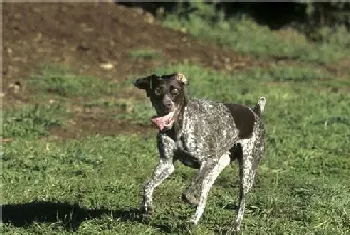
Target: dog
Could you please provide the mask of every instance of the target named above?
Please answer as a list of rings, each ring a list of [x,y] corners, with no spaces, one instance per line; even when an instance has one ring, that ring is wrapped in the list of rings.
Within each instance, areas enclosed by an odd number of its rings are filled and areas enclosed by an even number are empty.
[[[196,211],[189,221],[196,226],[204,211],[208,193],[215,180],[226,166],[237,159],[239,167],[240,184],[238,206],[236,217],[229,231],[239,232],[244,213],[246,196],[252,186],[259,163],[265,153],[265,128],[260,116],[264,109],[266,102],[265,97],[260,97],[255,107],[250,107],[238,104],[226,104],[200,99],[190,99],[186,94],[186,88],[189,84],[187,79],[181,72],[168,75],[158,76],[154,74],[134,81],[134,86],[145,91],[155,109],[157,115],[152,118],[153,124],[160,129],[157,138],[157,145],[160,156],[160,162],[156,167],[152,176],[144,186],[144,194],[141,206],[142,215],[148,218],[152,211],[152,195],[155,188],[174,172],[174,161],[178,160],[187,166],[198,169],[198,173],[182,195],[184,201],[196,206]]]

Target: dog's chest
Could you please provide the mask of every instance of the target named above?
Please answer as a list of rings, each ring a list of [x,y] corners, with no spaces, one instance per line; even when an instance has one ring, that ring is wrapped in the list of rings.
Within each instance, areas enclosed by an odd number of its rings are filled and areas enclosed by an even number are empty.
[[[192,100],[187,106],[184,112],[182,127],[176,142],[176,155],[180,156],[179,159],[186,165],[196,168],[200,162],[209,157],[214,158],[218,158],[232,147],[237,136],[237,133],[233,119],[227,111],[225,106],[210,101],[202,100]]]
[[[201,164],[202,160],[198,155],[193,154],[192,150],[191,152],[184,148],[182,143],[178,142],[177,145],[177,147],[174,152],[176,159],[177,159],[183,163],[183,164],[192,168],[199,169]]]

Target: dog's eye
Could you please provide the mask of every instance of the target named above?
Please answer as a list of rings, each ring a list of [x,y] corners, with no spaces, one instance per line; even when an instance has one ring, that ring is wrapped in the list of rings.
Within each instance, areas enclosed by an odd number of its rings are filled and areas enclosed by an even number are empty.
[[[171,92],[173,95],[177,95],[179,92],[180,91],[176,88],[175,88],[171,90]]]
[[[154,89],[154,93],[155,95],[160,96],[162,93],[162,91],[160,87],[158,87]]]

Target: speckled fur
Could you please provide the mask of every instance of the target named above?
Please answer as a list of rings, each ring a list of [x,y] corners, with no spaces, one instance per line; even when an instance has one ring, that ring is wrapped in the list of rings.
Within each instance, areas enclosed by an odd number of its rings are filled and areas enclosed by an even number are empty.
[[[214,182],[224,168],[236,158],[239,166],[240,186],[238,206],[236,219],[232,222],[231,232],[235,232],[239,231],[244,214],[246,195],[252,187],[258,165],[265,151],[265,131],[264,126],[260,118],[260,114],[264,109],[266,101],[262,96],[254,108],[244,107],[250,111],[254,116],[254,121],[251,133],[243,139],[240,135],[240,129],[236,127],[234,114],[230,110],[227,105],[207,100],[197,99],[188,99],[182,111],[181,123],[175,132],[171,130],[160,131],[157,137],[157,142],[160,154],[160,161],[151,178],[146,184],[144,188],[144,195],[141,207],[144,214],[149,214],[152,209],[152,194],[155,188],[165,180],[174,170],[173,161],[178,160],[188,166],[198,169],[198,172],[182,196],[183,200],[197,206],[197,210],[190,220],[192,223],[197,224],[203,214],[206,203],[208,193]]]

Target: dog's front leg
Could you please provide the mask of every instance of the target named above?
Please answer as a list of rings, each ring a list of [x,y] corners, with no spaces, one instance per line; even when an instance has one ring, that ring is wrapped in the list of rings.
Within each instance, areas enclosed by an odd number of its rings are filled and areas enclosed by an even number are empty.
[[[152,209],[152,196],[154,189],[164,181],[174,170],[174,166],[172,160],[173,159],[161,159],[159,164],[156,168],[151,179],[147,182],[144,188],[144,192],[143,201],[141,207],[141,209],[144,214],[148,214],[151,213]]]
[[[203,163],[197,176],[191,184],[197,184],[197,187],[200,187],[200,195],[196,212],[195,213],[192,217],[190,221],[191,222],[196,225],[201,217],[204,211],[206,204],[207,196],[210,189],[214,183],[214,182],[219,175],[222,171],[230,162],[230,158],[228,153],[222,156],[218,161],[214,161],[211,159]]]
[[[158,135],[157,138],[157,142],[160,154],[160,161],[155,169],[151,178],[147,182],[144,187],[144,194],[142,203],[141,210],[144,215],[149,215],[152,211],[152,197],[154,189],[162,183],[165,179],[169,177],[174,170],[173,159],[175,145],[173,141],[168,136]]]

